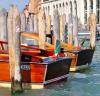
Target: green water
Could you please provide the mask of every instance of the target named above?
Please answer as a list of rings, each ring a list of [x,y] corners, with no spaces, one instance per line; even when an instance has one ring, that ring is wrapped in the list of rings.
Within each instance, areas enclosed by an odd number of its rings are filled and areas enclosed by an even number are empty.
[[[13,95],[14,96],[100,96],[100,44],[99,44],[100,42],[95,43],[97,44],[96,49],[92,63],[90,67],[83,71],[82,72],[70,73],[69,77],[67,82],[65,81],[57,83],[50,85],[47,89],[39,90],[25,90],[23,94],[17,94]],[[10,91],[10,89],[6,89],[0,88],[0,96],[8,96],[12,96],[11,94]]]

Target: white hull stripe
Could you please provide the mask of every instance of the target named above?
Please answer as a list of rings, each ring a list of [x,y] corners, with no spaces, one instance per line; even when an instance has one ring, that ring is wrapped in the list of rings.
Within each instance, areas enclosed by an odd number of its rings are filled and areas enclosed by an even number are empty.
[[[30,83],[23,83],[22,85],[24,90],[25,89],[43,89],[44,87],[44,85],[42,84],[34,83],[36,84]],[[7,82],[0,82],[0,87],[7,88],[11,88],[11,83]]]
[[[45,81],[44,84],[48,84],[54,82],[65,78],[68,77],[68,74],[61,76],[56,78]]]
[[[70,68],[70,71],[75,71],[87,68],[89,65],[87,63],[86,65],[76,66],[72,68]]]

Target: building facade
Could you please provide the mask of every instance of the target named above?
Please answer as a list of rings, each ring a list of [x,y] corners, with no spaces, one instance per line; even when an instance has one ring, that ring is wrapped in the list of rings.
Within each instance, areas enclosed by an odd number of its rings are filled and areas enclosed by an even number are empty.
[[[29,14],[30,13],[37,14],[39,11],[40,6],[41,2],[41,0],[29,0],[28,7]]]
[[[53,16],[53,11],[56,9],[58,9],[60,15],[61,15],[65,14],[66,16],[66,21],[68,21],[68,14],[71,13],[73,15],[77,15],[79,20],[81,24],[85,24],[87,23],[87,19],[90,13],[95,13],[97,17],[97,24],[100,24],[100,0],[41,0],[41,8],[43,8],[43,10],[44,10],[46,14]]]

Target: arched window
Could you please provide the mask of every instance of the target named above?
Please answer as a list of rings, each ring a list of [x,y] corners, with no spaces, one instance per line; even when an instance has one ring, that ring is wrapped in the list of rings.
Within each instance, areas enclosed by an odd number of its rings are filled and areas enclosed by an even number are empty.
[[[60,9],[61,7],[61,2],[59,5]]]
[[[43,7],[43,11],[45,12],[45,7]]]
[[[77,4],[76,0],[74,2],[75,11],[75,15],[77,15]]]
[[[50,6],[48,6],[48,14],[50,11]]]
[[[58,5],[56,3],[56,8],[58,8]]]
[[[54,10],[55,9],[55,5],[53,5]]]
[[[96,10],[97,20],[97,24],[99,24],[100,22],[100,0],[96,0]]]
[[[48,8],[49,7],[45,6],[45,11],[46,15],[48,12]]]
[[[93,13],[93,0],[90,0],[90,13]]]
[[[63,8],[65,5],[63,1],[63,3]]]
[[[46,13],[46,7],[43,7],[44,12]]]
[[[84,0],[84,22],[86,25],[87,21],[87,0]]]
[[[70,0],[70,13],[72,14],[73,13],[72,10],[72,2]]]
[[[66,1],[66,6],[68,6],[68,3]]]
[[[50,6],[48,6],[49,11],[50,10]]]

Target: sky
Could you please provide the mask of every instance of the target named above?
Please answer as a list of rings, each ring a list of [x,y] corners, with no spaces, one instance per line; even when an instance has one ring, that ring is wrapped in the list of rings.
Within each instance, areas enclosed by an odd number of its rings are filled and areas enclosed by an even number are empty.
[[[7,9],[8,10],[10,5],[12,4],[16,4],[17,5],[19,10],[22,11],[25,5],[29,3],[27,2],[30,0],[0,0],[0,9],[3,8]]]

